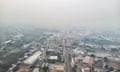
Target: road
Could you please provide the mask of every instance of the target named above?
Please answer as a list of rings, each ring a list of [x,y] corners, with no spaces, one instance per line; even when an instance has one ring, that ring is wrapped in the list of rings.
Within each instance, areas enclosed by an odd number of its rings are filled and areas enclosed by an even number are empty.
[[[69,52],[67,47],[66,44],[66,39],[65,42],[64,53],[65,65],[65,72],[71,72],[71,68],[69,56]]]

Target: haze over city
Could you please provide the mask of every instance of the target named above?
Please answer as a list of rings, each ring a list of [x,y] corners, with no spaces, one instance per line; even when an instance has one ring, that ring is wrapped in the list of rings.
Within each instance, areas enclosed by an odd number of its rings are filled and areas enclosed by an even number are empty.
[[[118,0],[0,0],[0,72],[120,72],[120,1]]]
[[[3,24],[7,24],[11,25],[16,24],[33,25],[37,25],[47,28],[61,28],[65,27],[70,28],[74,28],[85,27],[89,29],[94,29],[107,30],[105,29],[112,30],[116,30],[120,29],[119,12],[120,7],[119,6],[119,0],[0,0],[1,4],[0,11],[1,9],[0,16],[0,23]]]

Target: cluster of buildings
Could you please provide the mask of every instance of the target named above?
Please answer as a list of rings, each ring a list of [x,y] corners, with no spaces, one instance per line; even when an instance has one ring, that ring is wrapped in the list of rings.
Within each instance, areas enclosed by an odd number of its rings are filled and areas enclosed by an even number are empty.
[[[106,48],[106,46],[102,47],[99,47],[99,46],[95,44],[87,43],[85,44],[82,40],[82,38],[85,38],[81,36],[84,36],[89,35],[87,34],[83,35],[85,34],[80,35],[80,36],[75,34],[71,34],[67,36],[63,37],[65,38],[64,40],[61,33],[52,33],[52,36],[46,40],[42,46],[41,44],[41,48],[38,49],[33,47],[30,51],[30,52],[27,53],[26,52],[23,60],[20,59],[21,63],[20,61],[17,66],[16,72],[119,72],[120,70],[120,58],[119,53],[120,55],[119,48],[117,48],[118,50],[111,48]],[[24,46],[24,47],[25,48],[27,45]],[[30,54],[29,56],[27,55]],[[15,66],[14,64],[13,67]],[[12,72],[11,70],[10,72]],[[112,51],[113,50],[115,51]]]
[[[110,57],[111,53],[106,51],[98,52],[94,51],[96,52],[89,52],[84,48],[77,48],[72,50],[71,59],[71,64],[74,71],[75,69],[75,72],[117,72],[120,68],[120,58],[117,60],[111,59],[112,56],[111,55]]]

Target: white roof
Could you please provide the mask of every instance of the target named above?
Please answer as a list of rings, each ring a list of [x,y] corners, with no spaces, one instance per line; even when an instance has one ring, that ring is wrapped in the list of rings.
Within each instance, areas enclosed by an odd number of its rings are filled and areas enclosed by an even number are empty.
[[[6,44],[11,42],[11,40],[9,40],[7,41],[3,42]]]
[[[51,48],[52,49],[48,49],[48,51],[55,51],[55,50]]]
[[[38,51],[36,52],[31,56],[25,60],[24,61],[25,64],[33,64],[38,58],[39,55],[40,57],[41,51]]]
[[[56,56],[50,56],[49,59],[52,59],[57,60],[59,58]]]

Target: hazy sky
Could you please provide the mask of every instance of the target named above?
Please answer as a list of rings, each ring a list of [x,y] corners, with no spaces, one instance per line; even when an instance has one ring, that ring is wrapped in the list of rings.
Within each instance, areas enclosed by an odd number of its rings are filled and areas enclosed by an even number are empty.
[[[113,29],[118,28],[120,27],[119,16],[119,0],[0,0],[0,23],[3,24],[33,24],[41,26],[57,28],[60,28],[64,26],[67,27],[81,27],[85,26],[87,28],[105,29],[106,27],[107,29],[109,28]]]

